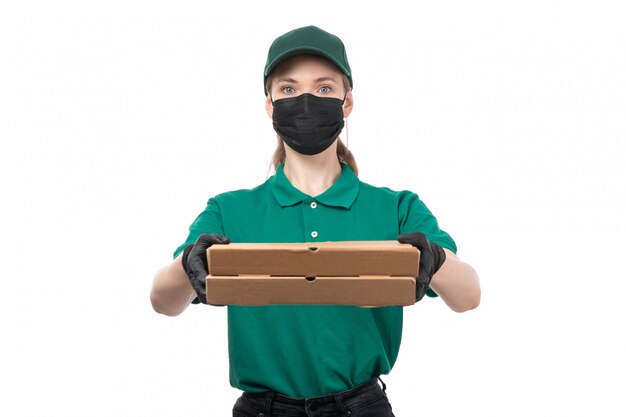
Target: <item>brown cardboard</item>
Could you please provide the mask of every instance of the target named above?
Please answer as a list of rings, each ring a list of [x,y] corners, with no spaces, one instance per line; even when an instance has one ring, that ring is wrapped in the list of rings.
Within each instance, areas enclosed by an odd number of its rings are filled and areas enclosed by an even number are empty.
[[[308,304],[327,304],[373,306],[384,306],[388,305],[407,306],[415,303],[415,277],[370,276],[350,277],[317,277],[310,281],[303,277],[274,277],[259,275],[249,276],[208,276],[207,281],[207,300],[209,304],[232,305]]]
[[[394,241],[351,241],[346,242],[290,243],[233,243],[226,245],[214,245],[207,252],[210,274],[207,278],[207,303],[214,304],[253,305],[286,304],[334,304],[367,306],[412,305],[415,301],[415,280],[419,265],[419,251],[412,246]]]
[[[255,274],[285,276],[295,275],[332,276],[384,275],[395,276],[417,276],[419,261],[419,251],[408,244],[402,244],[396,241],[347,241],[342,242],[294,243],[236,243],[225,245],[215,245],[208,250],[209,270],[213,276]]]

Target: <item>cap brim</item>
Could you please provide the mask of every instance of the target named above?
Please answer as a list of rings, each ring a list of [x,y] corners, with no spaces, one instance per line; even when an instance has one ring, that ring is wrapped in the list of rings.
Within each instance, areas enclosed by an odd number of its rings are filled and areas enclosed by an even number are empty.
[[[265,79],[277,65],[288,58],[297,55],[307,53],[313,54],[324,57],[336,65],[344,74],[350,78],[350,72],[342,65],[332,56],[325,51],[317,48],[311,47],[297,47],[286,51],[277,56],[267,67],[264,74]]]

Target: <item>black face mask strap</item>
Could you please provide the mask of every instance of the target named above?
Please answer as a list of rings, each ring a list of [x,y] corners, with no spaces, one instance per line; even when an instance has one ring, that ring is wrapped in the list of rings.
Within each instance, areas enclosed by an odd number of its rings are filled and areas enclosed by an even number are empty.
[[[345,122],[346,140],[346,148],[349,149],[349,134],[348,123],[348,119],[344,117]],[[345,101],[345,100],[349,91],[344,95],[344,97],[342,101],[342,108]]]
[[[349,151],[349,134],[348,121],[349,120],[345,119],[345,123],[346,137],[346,147]]]

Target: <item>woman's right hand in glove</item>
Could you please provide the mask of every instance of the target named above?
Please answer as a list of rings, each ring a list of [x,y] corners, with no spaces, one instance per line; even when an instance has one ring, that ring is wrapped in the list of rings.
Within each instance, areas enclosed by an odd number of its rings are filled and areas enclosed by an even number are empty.
[[[214,244],[227,244],[231,242],[228,237],[217,234],[203,234],[198,237],[195,243],[188,245],[184,250],[182,258],[182,265],[189,279],[191,284],[197,295],[197,300],[203,304],[207,304],[206,293],[206,277],[209,273],[208,268],[207,256],[206,251]]]

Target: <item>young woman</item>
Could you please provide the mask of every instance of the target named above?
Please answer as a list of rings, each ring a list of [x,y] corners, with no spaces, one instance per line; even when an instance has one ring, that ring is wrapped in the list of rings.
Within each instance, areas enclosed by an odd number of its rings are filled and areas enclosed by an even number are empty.
[[[426,294],[440,297],[452,310],[460,312],[475,308],[480,303],[480,286],[475,270],[455,256],[456,244],[439,226],[435,218],[416,194],[408,191],[398,192],[360,182],[354,157],[338,137],[353,108],[352,75],[343,44],[339,38],[313,26],[292,30],[276,39],[270,48],[264,74],[267,112],[278,135],[278,145],[273,158],[276,173],[257,188],[224,193],[209,199],[207,206],[191,225],[188,239],[174,251],[174,261],[156,273],[151,294],[152,305],[157,312],[174,316],[184,311],[191,302],[206,302],[204,281],[207,274],[206,249],[212,245],[233,242],[303,242],[365,240],[397,240],[413,245],[421,251],[420,271],[417,281],[416,302]],[[258,307],[228,306],[228,335],[231,385],[244,391],[233,409],[233,416],[350,416],[393,416],[386,394],[378,384],[379,376],[390,372],[398,355],[402,329],[402,307],[361,308],[354,306],[318,305],[275,305]]]

